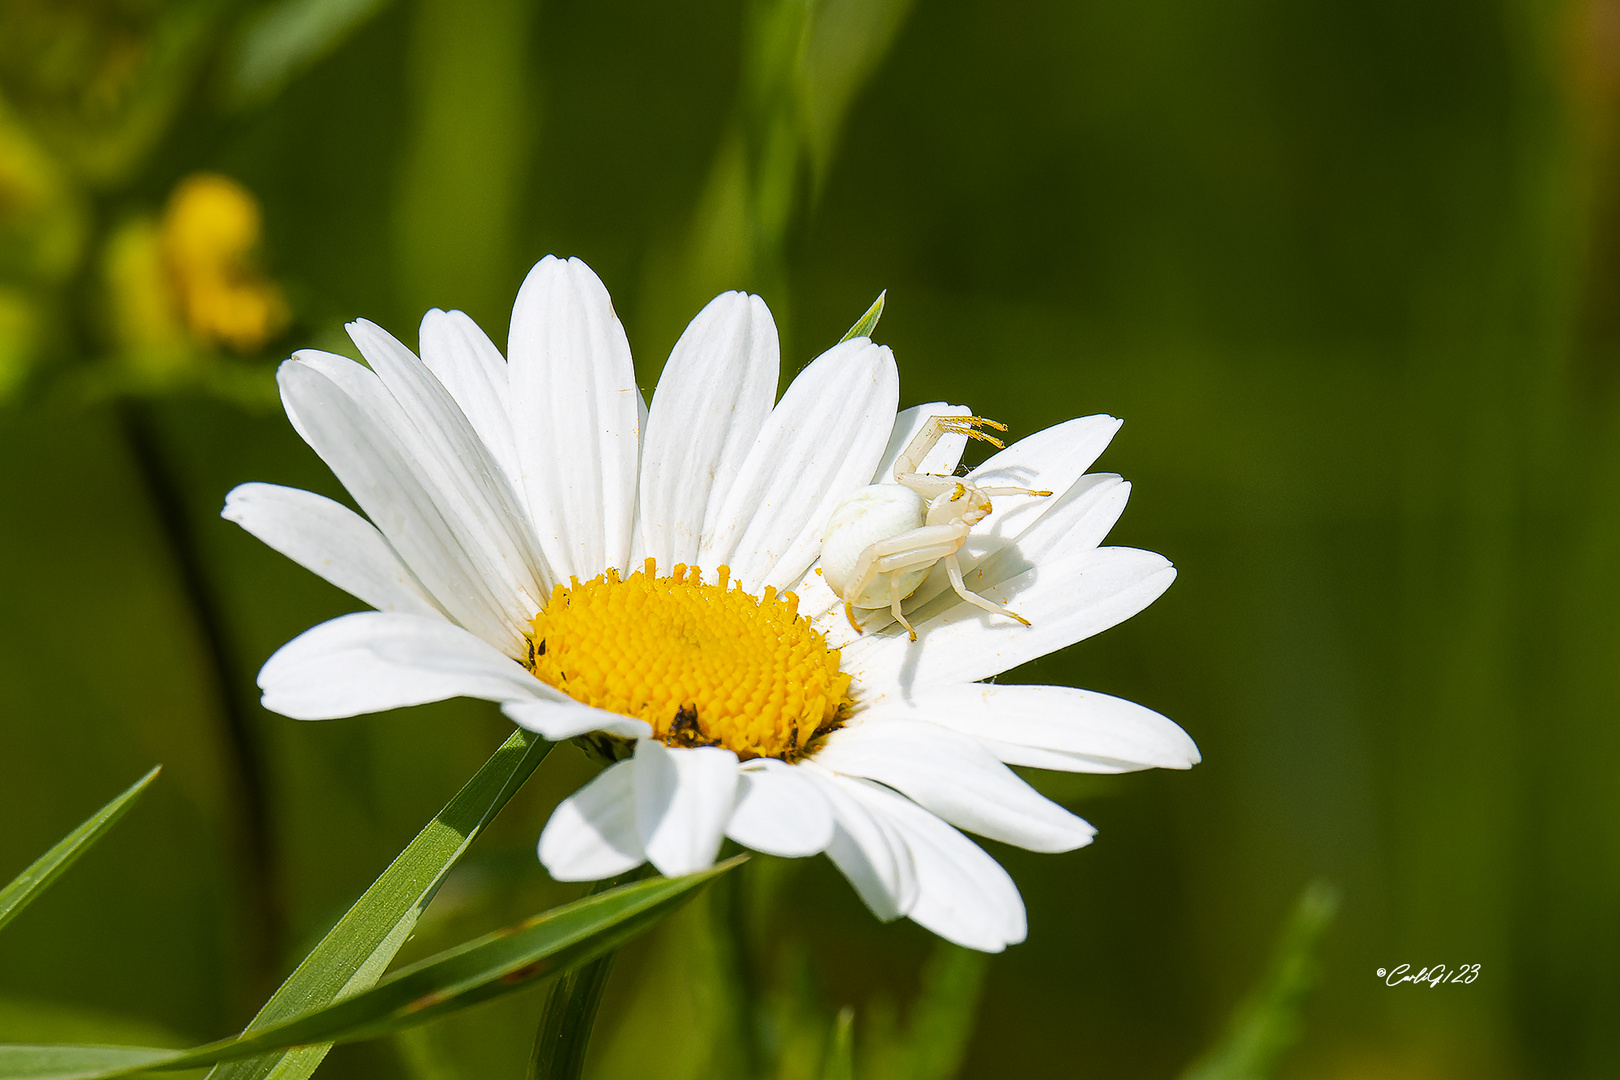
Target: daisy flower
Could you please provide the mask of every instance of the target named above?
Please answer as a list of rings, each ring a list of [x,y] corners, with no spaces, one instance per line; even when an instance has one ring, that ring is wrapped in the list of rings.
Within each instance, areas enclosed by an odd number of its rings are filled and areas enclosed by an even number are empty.
[[[697,315],[671,352],[649,409],[636,386],[628,342],[603,284],[582,261],[546,258],[531,270],[516,299],[505,357],[464,313],[431,310],[420,325],[420,356],[364,319],[347,328],[369,367],[322,351],[297,352],[277,373],[287,416],[366,515],[308,491],[251,482],[229,493],[223,516],[376,610],[345,615],[312,628],[277,650],[258,676],[265,707],[296,719],[331,719],[465,695],[497,702],[511,720],[552,740],[578,738],[614,762],[557,807],[539,839],[539,858],[558,880],[600,880],[649,862],[667,876],[711,866],[724,840],[783,857],[827,854],[880,919],[907,916],[948,940],[992,952],[1026,937],[1025,907],[1008,873],[959,829],[1039,852],[1062,852],[1088,844],[1095,829],[1025,784],[1007,765],[1090,772],[1189,767],[1200,759],[1192,740],[1168,718],[1126,700],[1068,687],[987,684],[981,681],[1115,625],[1153,602],[1173,580],[1174,568],[1157,553],[1098,545],[1124,508],[1130,486],[1115,475],[1086,473],[1120,425],[1107,415],[1070,420],[1005,447],[961,480],[1055,492],[997,497],[956,553],[968,587],[1017,619],[969,605],[936,565],[902,607],[916,641],[883,608],[856,630],[818,563],[830,518],[852,493],[885,481],[931,417],[966,417],[966,408],[934,403],[898,412],[898,373],[889,349],[857,337],[822,353],[776,399],[779,339],[760,297],[725,293]],[[927,450],[920,472],[954,474],[971,425],[957,421]]]

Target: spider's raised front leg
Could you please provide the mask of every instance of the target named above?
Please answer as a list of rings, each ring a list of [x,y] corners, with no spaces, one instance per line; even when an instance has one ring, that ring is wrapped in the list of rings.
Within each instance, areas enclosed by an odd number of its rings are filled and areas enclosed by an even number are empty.
[[[1008,428],[1003,424],[980,416],[933,416],[925,423],[898,458],[893,470],[896,480],[904,483],[907,476],[929,476],[918,472],[923,459],[947,433],[963,434],[969,438],[987,442],[998,448],[1003,448],[1004,444],[1001,440],[980,430],[982,426],[1005,432]]]

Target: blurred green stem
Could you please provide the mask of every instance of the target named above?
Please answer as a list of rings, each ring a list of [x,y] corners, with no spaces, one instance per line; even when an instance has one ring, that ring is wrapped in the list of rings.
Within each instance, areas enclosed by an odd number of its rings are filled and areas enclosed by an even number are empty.
[[[1308,884],[1280,932],[1270,964],[1258,983],[1237,1006],[1222,1037],[1182,1075],[1182,1080],[1264,1080],[1274,1075],[1285,1052],[1299,1039],[1304,1003],[1317,980],[1321,939],[1335,917],[1339,904],[1339,892],[1324,880]]]
[[[711,920],[715,935],[718,959],[733,1020],[731,1028],[736,1032],[742,1075],[752,1077],[765,1075],[760,1036],[763,1018],[760,1014],[766,1007],[761,985],[760,973],[749,931],[755,923],[761,897],[744,895],[744,888],[758,889],[761,864],[757,862],[738,873],[729,875],[710,890]],[[734,851],[728,843],[726,854]]]
[[[131,452],[131,459],[149,498],[161,535],[172,556],[181,591],[195,621],[225,737],[226,764],[231,773],[227,787],[237,794],[236,828],[239,836],[237,870],[245,931],[243,935],[248,987],[252,991],[273,977],[283,925],[273,847],[263,753],[236,688],[244,684],[220,604],[205,574],[177,480],[167,462],[150,408],[139,402],[127,400],[115,405],[115,414]]]
[[[534,1045],[528,1074],[529,1080],[577,1080],[582,1074],[597,1011],[617,956],[616,950],[555,980],[548,991]],[[593,883],[586,895],[594,895],[647,876],[651,869],[645,865],[622,875]]]

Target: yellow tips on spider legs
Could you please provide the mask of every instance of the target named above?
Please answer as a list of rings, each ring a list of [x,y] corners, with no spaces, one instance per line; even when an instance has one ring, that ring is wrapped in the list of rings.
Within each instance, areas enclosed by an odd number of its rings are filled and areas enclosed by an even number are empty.
[[[998,448],[1004,448],[1005,444],[999,439],[978,429],[984,426],[1002,432],[1007,432],[1007,425],[988,418],[973,415],[958,417],[940,417],[943,426],[946,431],[965,435],[969,438],[986,442]]]

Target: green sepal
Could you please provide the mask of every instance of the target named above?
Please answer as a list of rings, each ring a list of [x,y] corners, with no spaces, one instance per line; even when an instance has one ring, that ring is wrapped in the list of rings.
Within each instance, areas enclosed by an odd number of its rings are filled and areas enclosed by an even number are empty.
[[[885,289],[855,324],[851,326],[840,340],[840,344],[859,337],[866,337],[870,338],[878,323],[883,312],[886,295]]]

